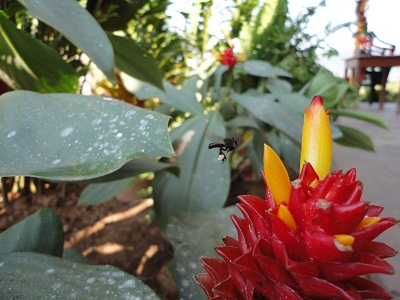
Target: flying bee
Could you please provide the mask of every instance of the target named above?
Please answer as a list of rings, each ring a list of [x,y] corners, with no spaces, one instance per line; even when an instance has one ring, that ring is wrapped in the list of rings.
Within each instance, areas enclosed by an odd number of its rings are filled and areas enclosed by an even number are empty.
[[[239,141],[242,139],[233,137],[231,138],[225,138],[222,143],[218,142],[213,142],[209,144],[208,148],[211,149],[215,148],[219,148],[219,156],[218,160],[221,160],[222,162],[223,163],[227,161],[227,154],[231,151],[232,151],[239,146]]]

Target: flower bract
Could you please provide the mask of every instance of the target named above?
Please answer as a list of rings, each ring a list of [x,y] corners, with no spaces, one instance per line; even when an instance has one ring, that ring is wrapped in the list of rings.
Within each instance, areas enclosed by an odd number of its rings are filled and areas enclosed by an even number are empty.
[[[330,163],[322,163],[323,168],[317,170],[313,164],[319,165],[321,157],[317,153],[331,151],[327,145],[316,145],[315,161],[306,156],[298,178],[290,182],[287,175],[282,169],[282,162],[277,162],[276,155],[268,145],[264,148],[264,177],[266,185],[265,199],[251,195],[240,196],[238,207],[244,217],[230,215],[237,232],[237,238],[226,236],[215,250],[221,258],[201,258],[206,273],[195,276],[196,281],[206,292],[208,299],[247,299],[388,299],[392,298],[385,289],[364,276],[373,273],[392,274],[395,270],[384,260],[398,253],[386,244],[373,240],[380,234],[397,223],[397,219],[379,216],[384,208],[361,200],[363,185],[356,178],[356,170],[325,172]],[[317,102],[312,103],[310,108],[311,114],[320,114],[319,121],[311,126],[318,126],[327,121],[325,110],[317,97]],[[332,159],[323,153],[324,159]],[[303,136],[303,143],[309,142]]]
[[[214,55],[222,65],[227,65],[229,68],[229,70],[232,70],[235,66],[237,62],[244,61],[247,57],[247,55],[235,55],[232,48],[226,48],[222,54],[213,53]]]

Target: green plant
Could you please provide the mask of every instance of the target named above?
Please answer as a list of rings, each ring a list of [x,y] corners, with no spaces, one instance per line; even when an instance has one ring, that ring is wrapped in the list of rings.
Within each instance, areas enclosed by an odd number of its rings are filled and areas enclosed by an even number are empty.
[[[324,55],[329,57],[337,55],[337,51],[330,46],[326,41],[326,37],[340,29],[349,26],[350,22],[334,27],[327,25],[323,32],[316,34],[311,34],[307,33],[307,28],[310,21],[319,8],[325,5],[323,0],[316,6],[307,8],[304,12],[293,18],[288,15],[288,0],[275,0],[271,1],[253,1],[242,3],[242,1],[235,1],[237,9],[232,11],[231,25],[233,29],[229,37],[231,40],[236,38],[240,40],[238,51],[249,54],[249,59],[254,59],[265,60],[274,65],[282,68],[289,72],[292,76],[290,80],[295,90],[298,90],[316,75],[320,67],[318,63],[317,51],[319,51]],[[238,11],[243,11],[248,13],[239,20],[236,16]]]
[[[88,264],[82,256],[67,256],[69,252],[64,252],[62,227],[57,217],[51,209],[44,208],[0,234],[1,245],[0,252],[0,262],[2,269],[0,276],[1,298],[9,298],[20,297],[24,299],[36,299],[51,296],[63,298],[94,298],[110,297],[114,299],[119,299],[129,297],[148,297],[148,299],[160,299],[152,290],[136,278],[114,267],[108,266],[95,266]],[[21,239],[15,239],[17,235]]]
[[[137,80],[125,77],[122,78],[126,88],[140,98],[158,97],[169,107],[174,107],[175,123],[170,133],[172,142],[175,146],[180,174],[179,178],[163,171],[156,173],[153,185],[156,212],[161,223],[165,225],[172,214],[180,211],[205,212],[223,207],[228,193],[231,180],[229,163],[220,165],[217,160],[218,152],[208,149],[208,144],[219,139],[245,133],[243,146],[232,155],[231,165],[236,169],[232,172],[247,172],[258,169],[262,163],[262,155],[257,146],[260,140],[275,144],[277,149],[283,149],[283,144],[290,144],[295,148],[300,145],[302,108],[309,101],[301,94],[292,92],[290,84],[282,77],[291,77],[288,73],[263,61],[249,61],[238,62],[230,69],[225,65],[218,66],[205,80],[195,77],[184,82],[181,89],[177,89],[165,82],[163,92]],[[282,151],[281,153],[287,160],[289,164],[299,152]],[[257,79],[258,84],[251,88],[244,82],[249,75]],[[205,189],[209,193],[200,193]],[[252,134],[258,138],[252,139]]]
[[[81,181],[104,177],[113,180],[131,177],[136,174],[167,167],[156,162],[155,157],[174,155],[167,130],[169,117],[128,104],[109,97],[76,95],[80,73],[79,68],[62,49],[86,54],[108,78],[111,82],[115,81],[114,72],[116,68],[157,86],[161,85],[161,73],[156,62],[131,40],[106,33],[92,16],[76,1],[41,1],[40,6],[35,0],[20,1],[25,6],[15,3],[0,12],[0,67],[2,80],[18,91],[9,92],[0,96],[1,127],[4,141],[1,146],[0,165],[0,176],[29,176],[57,181]],[[43,297],[45,291],[52,285],[54,294],[61,298],[82,297],[98,298],[110,293],[117,298],[132,296],[159,299],[151,290],[134,277],[112,267],[96,267],[63,259],[63,232],[57,217],[48,209],[43,209],[1,234],[1,264],[4,268],[0,275],[1,297],[10,298],[17,297],[28,298]],[[21,20],[22,28],[45,28],[36,39],[16,26]],[[39,22],[40,27],[24,27],[27,20],[29,25]],[[31,270],[24,275],[20,277],[21,270]],[[68,44],[63,40],[68,37]]]
[[[332,153],[332,144],[329,121],[321,96],[314,96],[309,108],[305,110],[302,143],[302,159],[300,163],[301,175],[291,183],[288,174],[282,162],[271,147],[264,145],[264,172],[266,187],[265,199],[251,195],[240,196],[238,207],[244,217],[230,215],[237,232],[237,237],[223,236],[223,245],[214,249],[223,260],[205,256],[201,260],[206,272],[194,278],[204,290],[208,299],[222,298],[227,299],[295,299],[314,298],[361,299],[365,298],[390,299],[389,293],[381,286],[361,276],[373,273],[394,274],[394,268],[383,259],[396,255],[397,251],[382,242],[372,241],[375,237],[400,222],[394,218],[379,217],[383,208],[361,200],[362,184],[356,178],[356,170],[330,172]]]
[[[81,196],[80,205],[91,205],[108,200],[122,187],[129,185],[132,176],[148,172],[156,172],[154,183],[155,210],[169,237],[174,243],[177,255],[175,266],[171,268],[178,279],[180,293],[197,293],[196,287],[187,282],[191,276],[199,272],[198,256],[207,254],[200,248],[186,241],[191,234],[191,240],[204,240],[204,246],[215,243],[222,233],[214,228],[225,226],[230,213],[237,208],[223,209],[231,180],[239,174],[250,174],[256,178],[262,165],[262,143],[269,142],[291,167],[297,166],[300,142],[302,113],[309,101],[303,94],[295,92],[289,81],[291,76],[287,71],[261,60],[250,60],[227,66],[210,66],[215,60],[206,61],[196,75],[184,80],[174,62],[166,63],[173,56],[154,48],[170,41],[171,35],[163,35],[164,20],[162,15],[153,32],[149,27],[165,9],[164,4],[157,8],[157,1],[117,1],[115,6],[106,1],[87,1],[88,12],[74,0],[43,0],[39,5],[33,0],[21,0],[22,4],[15,4],[0,12],[0,60],[1,78],[13,88],[18,90],[0,96],[1,127],[3,132],[3,140],[0,157],[0,176],[30,176],[56,181],[74,181],[91,183]],[[113,268],[92,266],[70,262],[68,257],[62,258],[63,248],[59,223],[52,212],[44,209],[1,235],[0,263],[7,267],[0,275],[1,290],[7,290],[6,297],[20,296],[27,298],[41,294],[62,278],[66,285],[55,290],[54,294],[62,298],[69,296],[71,286],[77,286],[75,297],[101,297],[108,290],[120,298],[124,295],[159,299],[135,278]],[[84,52],[111,82],[115,82],[115,68],[119,83],[139,99],[158,98],[161,103],[156,113],[108,97],[74,95],[79,89],[79,77],[88,73],[89,66],[80,62]],[[206,8],[200,18],[200,23],[205,27],[196,32],[194,39],[200,38],[191,49],[191,55],[203,63],[209,37],[206,31],[211,1],[197,1],[198,8]],[[227,137],[243,134],[243,144],[230,155],[229,163],[219,164],[217,151],[208,149],[208,143]],[[162,79],[158,63],[132,39],[164,61],[165,69],[176,68],[166,77],[182,83],[179,88]],[[127,7],[150,18],[136,18],[132,23],[141,26],[141,34],[132,31]],[[177,156],[168,163],[155,157],[170,157],[175,155],[170,142],[175,146]],[[169,51],[183,50],[177,38],[178,44],[171,43]],[[87,294],[90,282],[96,282],[92,294]],[[18,275],[30,266],[32,271],[23,276]],[[54,271],[54,280],[47,281],[48,273]],[[186,266],[189,273],[180,273],[181,266]],[[25,280],[31,283],[23,289],[19,288]],[[42,29],[35,39],[33,29]],[[111,31],[118,29],[121,36],[103,29]],[[169,119],[171,132],[166,132]],[[251,4],[246,14],[249,19]],[[14,236],[23,236],[19,242]],[[183,245],[178,240],[183,236]]]

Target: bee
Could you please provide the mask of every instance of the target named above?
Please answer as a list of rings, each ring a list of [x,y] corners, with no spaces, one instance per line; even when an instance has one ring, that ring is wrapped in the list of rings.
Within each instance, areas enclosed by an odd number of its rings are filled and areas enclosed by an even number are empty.
[[[218,160],[221,160],[222,162],[223,163],[227,161],[227,154],[231,151],[232,151],[239,146],[239,142],[241,138],[237,138],[233,137],[231,138],[225,138],[222,143],[220,142],[213,142],[209,144],[208,149],[219,148],[219,156]]]

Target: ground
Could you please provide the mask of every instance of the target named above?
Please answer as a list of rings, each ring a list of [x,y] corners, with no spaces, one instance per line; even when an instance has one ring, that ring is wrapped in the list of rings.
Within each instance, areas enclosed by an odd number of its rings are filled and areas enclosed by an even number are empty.
[[[7,208],[0,216],[0,232],[35,212],[43,207],[51,207],[59,217],[63,226],[65,237],[64,247],[76,249],[95,264],[107,264],[115,266],[139,278],[151,287],[158,293],[163,295],[170,299],[176,299],[175,284],[164,266],[173,256],[172,246],[165,238],[154,220],[152,212],[152,199],[144,199],[126,200],[126,195],[122,194],[111,201],[96,206],[76,206],[78,198],[84,186],[75,184],[57,184],[48,189],[44,189],[42,193],[24,195],[20,193],[9,194],[10,198]]]

